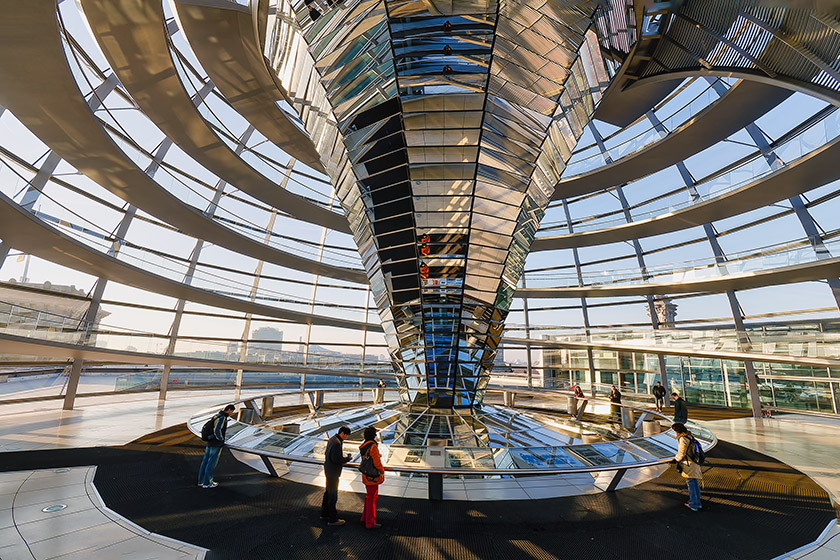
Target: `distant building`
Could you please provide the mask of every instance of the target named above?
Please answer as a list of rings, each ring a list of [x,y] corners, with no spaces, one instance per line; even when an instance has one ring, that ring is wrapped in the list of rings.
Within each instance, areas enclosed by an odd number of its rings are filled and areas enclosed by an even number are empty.
[[[283,347],[283,331],[272,327],[260,327],[252,331],[251,335],[251,339],[248,344],[247,357],[247,361],[256,362],[275,362],[282,361]]]

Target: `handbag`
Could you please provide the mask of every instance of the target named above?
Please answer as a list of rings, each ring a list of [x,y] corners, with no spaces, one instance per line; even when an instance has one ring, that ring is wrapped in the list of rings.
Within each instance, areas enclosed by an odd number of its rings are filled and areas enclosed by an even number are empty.
[[[373,446],[369,446],[366,453],[362,455],[358,469],[363,475],[371,479],[375,479],[379,477],[380,473],[379,469],[377,469],[370,454],[370,448]]]

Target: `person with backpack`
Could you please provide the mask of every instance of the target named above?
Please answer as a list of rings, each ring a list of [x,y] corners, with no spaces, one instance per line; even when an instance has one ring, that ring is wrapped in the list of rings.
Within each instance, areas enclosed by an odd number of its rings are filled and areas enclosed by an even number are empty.
[[[376,427],[370,426],[363,431],[364,441],[360,447],[361,460],[359,468],[366,488],[366,493],[363,510],[362,521],[367,529],[378,529],[382,525],[376,522],[376,512],[375,503],[377,499],[379,486],[384,480],[384,471],[378,446],[375,440],[377,432]]]
[[[655,398],[655,406],[658,412],[661,412],[663,407],[665,406],[666,388],[662,386],[661,382],[657,381],[656,385],[652,389],[652,393]]]
[[[329,438],[325,452],[324,468],[326,480],[325,490],[322,501],[321,518],[328,521],[330,526],[340,526],[345,524],[344,520],[338,518],[336,506],[337,502],[339,480],[344,464],[350,461],[350,454],[343,455],[343,441],[352,433],[348,426],[341,426],[335,435]]]
[[[705,456],[701,446],[684,424],[680,423],[673,423],[672,428],[676,434],[678,445],[678,449],[674,459],[678,471],[686,481],[690,500],[683,505],[696,512],[702,509],[700,487],[703,477],[701,465],[705,460]]]
[[[198,486],[205,488],[215,488],[219,484],[213,480],[213,475],[219,460],[221,450],[224,445],[227,424],[227,420],[233,413],[235,409],[234,405],[230,404],[207,421],[202,428],[201,438],[206,442],[205,453],[200,467],[198,479]]]

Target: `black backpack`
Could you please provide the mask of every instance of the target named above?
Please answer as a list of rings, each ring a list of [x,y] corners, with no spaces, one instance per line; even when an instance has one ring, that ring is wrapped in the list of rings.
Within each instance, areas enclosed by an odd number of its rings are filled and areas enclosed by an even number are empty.
[[[214,415],[202,426],[201,435],[201,439],[204,441],[210,441],[211,438],[215,438],[214,433],[214,423],[217,417]]]
[[[361,457],[360,463],[358,469],[363,475],[369,478],[374,479],[379,477],[380,473],[379,469],[376,468],[371,457],[370,452],[372,445],[370,445]]]
[[[689,441],[689,446],[687,450],[687,454],[690,460],[695,463],[699,465],[704,465],[706,458],[705,453],[701,445],[695,438],[691,437]]]

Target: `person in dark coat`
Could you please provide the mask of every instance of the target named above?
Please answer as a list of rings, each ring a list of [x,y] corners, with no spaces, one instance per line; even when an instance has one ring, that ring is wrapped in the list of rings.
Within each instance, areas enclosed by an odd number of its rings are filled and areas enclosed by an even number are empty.
[[[680,397],[678,393],[674,392],[670,395],[674,401],[674,417],[673,419],[674,423],[680,423],[684,424],[688,418],[688,408],[686,402]]]
[[[655,398],[655,404],[657,411],[661,412],[662,409],[665,405],[666,390],[664,386],[662,386],[661,382],[657,381],[656,385],[652,389],[652,393]]]
[[[221,451],[224,445],[226,435],[227,419],[232,415],[235,410],[235,406],[231,404],[227,406],[213,417],[213,432],[206,444],[205,453],[200,466],[198,481],[198,486],[205,488],[215,488],[219,484],[213,480],[213,474],[218,463]]]
[[[615,385],[611,385],[611,390],[609,395],[609,399],[611,403],[611,417],[620,417],[620,410],[621,398],[621,394]]]
[[[338,488],[339,480],[344,464],[350,460],[350,454],[343,455],[343,441],[350,435],[351,431],[347,426],[341,426],[336,434],[329,439],[326,448],[324,466],[326,481],[325,490],[322,501],[321,518],[327,520],[329,525],[338,526],[346,524],[344,520],[338,518],[336,507],[338,495]]]

